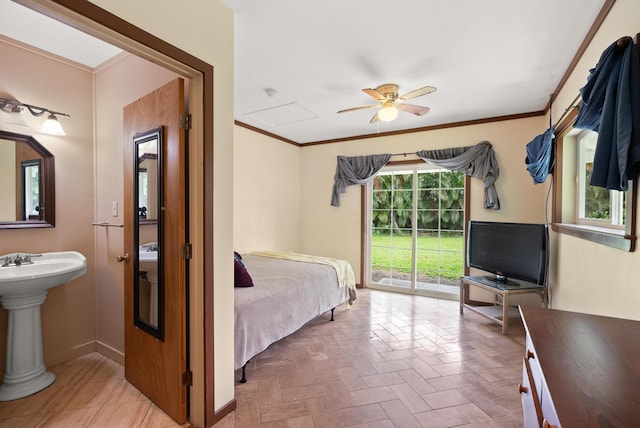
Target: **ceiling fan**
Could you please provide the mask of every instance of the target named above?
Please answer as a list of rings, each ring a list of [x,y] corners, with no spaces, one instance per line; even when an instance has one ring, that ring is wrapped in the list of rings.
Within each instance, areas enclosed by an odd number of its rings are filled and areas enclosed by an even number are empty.
[[[373,105],[351,108],[338,111],[337,113],[341,113],[364,109],[379,108],[381,109],[374,115],[370,121],[372,124],[378,121],[391,121],[396,119],[399,110],[410,113],[418,116],[422,116],[429,112],[429,107],[410,104],[406,104],[404,101],[434,92],[436,88],[432,86],[426,86],[409,92],[401,96],[398,95],[398,85],[394,84],[383,84],[374,89],[369,87],[361,90],[379,102]]]

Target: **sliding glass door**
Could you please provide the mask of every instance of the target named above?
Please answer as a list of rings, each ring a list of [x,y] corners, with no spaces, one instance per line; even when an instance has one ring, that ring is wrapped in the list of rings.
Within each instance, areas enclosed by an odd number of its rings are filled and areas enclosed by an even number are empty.
[[[420,164],[384,167],[367,187],[367,223],[370,227],[366,241],[366,264],[370,287],[455,298],[458,293],[458,278],[463,274],[464,252],[464,188],[465,178],[463,174],[436,168],[425,163]]]

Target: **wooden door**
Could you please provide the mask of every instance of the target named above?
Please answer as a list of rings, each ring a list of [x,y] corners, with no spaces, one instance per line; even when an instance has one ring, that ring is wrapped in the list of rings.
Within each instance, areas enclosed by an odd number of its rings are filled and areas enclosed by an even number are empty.
[[[178,423],[186,422],[187,396],[185,382],[187,372],[186,349],[186,261],[180,251],[186,241],[185,232],[185,136],[179,120],[184,112],[184,80],[176,79],[139,99],[124,108],[124,212],[124,238],[125,252],[130,256],[125,268],[125,378]],[[163,290],[158,289],[158,317],[163,316],[162,334],[154,336],[140,326],[140,321],[133,314],[138,303],[134,301],[135,278],[139,273],[137,258],[139,245],[143,244],[138,235],[133,233],[141,228],[138,201],[138,182],[134,140],[142,133],[159,128],[163,130],[158,152],[160,175],[160,192],[163,202],[159,205],[157,226],[162,237],[161,257],[157,264],[158,276],[162,277]],[[144,227],[154,222],[145,217]]]

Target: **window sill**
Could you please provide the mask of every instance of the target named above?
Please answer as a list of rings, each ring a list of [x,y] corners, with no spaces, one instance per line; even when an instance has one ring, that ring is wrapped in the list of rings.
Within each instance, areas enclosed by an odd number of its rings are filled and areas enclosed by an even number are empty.
[[[628,252],[635,251],[636,235],[626,235],[624,230],[610,229],[601,227],[584,225],[557,223],[553,223],[550,228],[555,232],[569,235]]]

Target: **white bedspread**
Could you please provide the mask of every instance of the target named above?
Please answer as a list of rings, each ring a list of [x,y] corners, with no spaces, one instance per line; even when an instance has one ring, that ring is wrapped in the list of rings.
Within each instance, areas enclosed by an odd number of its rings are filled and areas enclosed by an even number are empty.
[[[332,258],[289,252],[262,251],[258,252],[253,252],[250,254],[261,256],[278,258],[302,262],[324,264],[333,267],[336,272],[339,287],[347,287],[355,289],[355,276],[351,266],[346,260],[341,260]]]
[[[267,348],[271,344],[293,333],[309,321],[338,306],[355,298],[355,287],[339,287],[335,269],[329,265],[288,260],[285,259],[248,254],[243,256],[243,261],[253,280],[254,287],[235,288],[235,320],[234,324],[235,334],[234,369],[239,369],[250,359]]]

